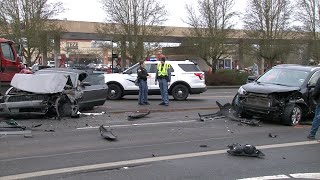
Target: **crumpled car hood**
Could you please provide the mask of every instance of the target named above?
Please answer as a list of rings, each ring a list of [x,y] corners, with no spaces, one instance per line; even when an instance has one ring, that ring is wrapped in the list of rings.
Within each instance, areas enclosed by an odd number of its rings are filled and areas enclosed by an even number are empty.
[[[255,93],[267,94],[276,93],[289,92],[296,91],[300,90],[300,87],[291,87],[278,85],[274,84],[270,84],[262,83],[252,82],[254,83],[249,83],[242,86],[243,89],[248,92]]]
[[[65,87],[69,77],[63,74],[15,74],[11,82],[11,86],[15,88],[20,90],[38,94],[51,94],[58,93],[63,91]]]

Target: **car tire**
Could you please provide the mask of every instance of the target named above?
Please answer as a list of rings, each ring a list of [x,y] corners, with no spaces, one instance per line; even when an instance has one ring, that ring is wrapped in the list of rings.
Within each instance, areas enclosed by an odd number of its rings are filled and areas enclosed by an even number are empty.
[[[189,94],[189,92],[188,88],[184,85],[179,84],[179,85],[174,86],[172,90],[172,95],[174,99],[179,101],[186,100]]]
[[[244,118],[250,118],[248,119],[252,118],[252,115],[250,115],[244,112],[242,108],[239,104],[239,94],[236,94],[232,101],[232,107],[233,109],[239,117]]]
[[[303,114],[303,112],[300,106],[295,104],[293,105],[288,105],[284,108],[283,117],[283,124],[287,125],[292,126],[299,124],[302,118]]]
[[[122,92],[122,91],[119,85],[115,84],[112,84],[108,85],[108,93],[107,98],[111,100],[116,100],[121,98],[123,93]]]
[[[58,118],[65,117],[76,117],[80,116],[78,114],[79,109],[77,104],[76,101],[74,107],[72,107],[72,105],[70,101],[67,97],[63,96],[60,97],[58,97],[56,101],[56,109]]]

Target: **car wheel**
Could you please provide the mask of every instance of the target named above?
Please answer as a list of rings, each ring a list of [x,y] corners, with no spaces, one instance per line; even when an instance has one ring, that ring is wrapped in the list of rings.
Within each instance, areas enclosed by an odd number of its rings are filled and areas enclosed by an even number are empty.
[[[239,117],[244,118],[250,118],[248,119],[252,118],[252,115],[250,115],[243,111],[243,110],[239,104],[239,94],[236,94],[232,101],[232,107],[233,109]]]
[[[176,85],[172,90],[172,95],[175,100],[180,100],[178,101],[185,100],[186,100],[189,94],[189,92],[188,88],[184,85]]]
[[[287,125],[293,126],[299,124],[302,118],[303,112],[300,106],[295,104],[296,105],[289,105],[285,107],[283,114],[283,122],[286,126]]]
[[[76,117],[80,116],[78,114],[79,109],[77,103],[75,102],[74,106],[67,97],[61,96],[63,97],[58,97],[56,101],[56,110],[58,118],[65,117]]]
[[[119,85],[114,84],[110,84],[109,86],[108,84],[108,96],[107,94],[108,99],[112,100],[116,100],[121,98],[122,96],[122,91]]]

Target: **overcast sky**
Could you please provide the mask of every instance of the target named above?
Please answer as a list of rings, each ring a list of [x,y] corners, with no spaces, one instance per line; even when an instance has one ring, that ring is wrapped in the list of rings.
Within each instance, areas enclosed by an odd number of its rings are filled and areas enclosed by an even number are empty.
[[[64,7],[66,8],[66,11],[55,18],[61,19],[65,18],[69,20],[83,21],[98,22],[102,22],[105,20],[106,16],[101,7],[100,0],[60,0],[60,1],[64,3]],[[169,14],[168,20],[164,25],[171,26],[188,26],[181,19],[185,19],[186,13],[185,8],[185,4],[193,4],[196,8],[197,4],[197,0],[160,0],[167,8]],[[235,0],[235,10],[237,11],[244,12],[246,4],[246,0]],[[243,26],[239,23],[234,27],[238,29]],[[58,0],[51,0],[48,2],[57,2]],[[240,19],[235,19],[234,22],[239,22]]]

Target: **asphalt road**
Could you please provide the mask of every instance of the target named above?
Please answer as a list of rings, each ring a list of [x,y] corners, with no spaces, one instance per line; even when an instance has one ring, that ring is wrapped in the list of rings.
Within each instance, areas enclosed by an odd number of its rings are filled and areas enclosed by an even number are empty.
[[[122,179],[160,179],[209,179],[238,179],[267,176],[271,179],[281,178],[296,179],[306,175],[320,179],[320,159],[319,154],[320,146],[318,141],[307,141],[306,136],[310,127],[300,125],[295,127],[283,126],[276,123],[262,122],[260,127],[253,127],[241,124],[224,118],[211,120],[205,122],[199,121],[198,113],[212,113],[217,111],[216,101],[223,103],[230,102],[237,89],[212,89],[203,94],[190,96],[189,100],[184,102],[170,101],[170,107],[159,106],[160,101],[159,96],[150,96],[150,106],[138,106],[136,96],[129,96],[117,101],[107,101],[105,106],[96,108],[88,114],[83,114],[77,119],[64,119],[60,121],[53,119],[22,119],[16,120],[19,124],[27,126],[42,124],[42,126],[33,129],[33,138],[25,138],[20,135],[8,135],[0,137],[0,179]],[[254,145],[265,154],[265,158],[240,157],[228,155],[226,151],[228,145],[233,143],[248,144]],[[109,141],[101,137],[97,128],[100,124],[109,128],[117,137],[117,141]],[[150,110],[151,114],[144,118],[128,122],[127,116],[136,111],[145,112]],[[269,133],[278,137],[270,138]]]

